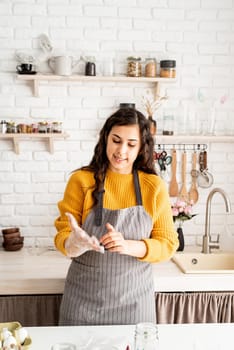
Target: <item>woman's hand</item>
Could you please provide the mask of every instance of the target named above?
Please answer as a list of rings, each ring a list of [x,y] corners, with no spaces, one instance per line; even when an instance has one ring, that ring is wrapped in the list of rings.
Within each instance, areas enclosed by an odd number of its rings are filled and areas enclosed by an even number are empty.
[[[142,241],[128,240],[124,239],[124,237],[122,233],[115,230],[115,229],[110,223],[106,223],[107,233],[102,236],[100,240],[100,243],[104,246],[105,250],[107,250],[111,252],[116,252],[120,254],[130,255],[132,256],[141,258],[142,257],[146,254],[146,246],[144,242]]]
[[[95,236],[91,236],[91,237],[80,227],[79,226],[76,220],[72,214],[68,213],[66,213],[66,214],[68,218],[71,229],[71,233],[70,236],[66,239],[65,244],[65,249],[68,257],[77,257],[83,254],[87,251],[89,250],[93,250],[99,252],[104,253],[104,249],[100,244],[98,240]]]

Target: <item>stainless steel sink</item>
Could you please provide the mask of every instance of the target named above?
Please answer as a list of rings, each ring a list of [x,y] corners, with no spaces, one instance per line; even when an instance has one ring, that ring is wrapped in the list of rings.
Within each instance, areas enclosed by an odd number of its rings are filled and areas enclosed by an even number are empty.
[[[203,253],[181,252],[177,252],[172,259],[172,260],[184,273],[189,274],[194,274],[207,273],[211,274],[218,273],[234,273],[234,253],[225,252],[205,254]]]

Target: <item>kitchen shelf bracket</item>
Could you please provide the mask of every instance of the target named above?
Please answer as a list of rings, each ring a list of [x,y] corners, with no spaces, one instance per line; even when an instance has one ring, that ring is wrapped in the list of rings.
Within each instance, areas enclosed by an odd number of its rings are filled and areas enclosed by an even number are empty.
[[[52,134],[54,133],[48,134],[42,134],[38,133],[28,134],[21,133],[23,134],[11,134],[5,133],[7,134],[0,134],[0,141],[3,140],[11,140],[13,145],[14,152],[17,154],[20,154],[20,150],[19,143],[21,140],[25,140],[29,139],[31,140],[40,139],[48,142],[48,150],[50,153],[54,153],[54,141],[57,140],[65,139],[70,136],[66,133],[62,133]]]
[[[159,94],[159,87],[160,83],[169,83],[177,81],[175,78],[165,78],[157,77],[153,78],[147,77],[128,77],[123,75],[121,76],[88,76],[82,75],[60,76],[52,74],[43,74],[37,73],[39,74],[32,75],[22,74],[18,74],[17,77],[19,80],[26,81],[32,84],[32,89],[34,97],[39,97],[39,85],[41,81],[51,81],[58,82],[64,81],[73,82],[77,81],[82,82],[105,82],[128,83],[134,83],[132,84],[141,83],[152,83],[155,87],[154,91],[156,99]]]

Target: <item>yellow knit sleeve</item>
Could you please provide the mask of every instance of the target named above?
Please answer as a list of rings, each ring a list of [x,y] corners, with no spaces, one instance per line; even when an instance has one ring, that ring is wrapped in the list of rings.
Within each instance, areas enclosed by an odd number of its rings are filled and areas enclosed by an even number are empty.
[[[152,262],[158,262],[170,259],[177,249],[179,244],[178,240],[178,236],[174,226],[169,195],[166,186],[165,182],[158,176],[155,184],[151,191],[151,198],[144,197],[144,190],[143,193],[143,206],[146,202],[145,208],[149,212],[153,219],[153,228],[151,233],[151,237],[147,239],[142,239],[145,243],[147,248],[147,252],[145,256],[139,260],[143,261]]]
[[[87,215],[93,205],[92,196],[91,194],[93,189],[93,177],[92,173],[85,171],[79,170],[71,175],[70,179],[69,179],[65,189],[63,199],[58,202],[58,208],[60,212],[60,216],[55,220],[55,225],[57,232],[54,241],[56,248],[60,251],[65,255],[66,255],[64,244],[71,231],[66,213],[68,212],[72,214],[75,218],[80,226],[81,226],[84,219]]]

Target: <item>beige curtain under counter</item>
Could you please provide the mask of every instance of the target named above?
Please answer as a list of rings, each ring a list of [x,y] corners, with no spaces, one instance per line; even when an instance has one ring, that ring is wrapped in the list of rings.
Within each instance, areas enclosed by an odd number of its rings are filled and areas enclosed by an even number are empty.
[[[59,313],[59,309],[62,297],[62,295],[19,295],[13,296],[0,296],[0,322],[9,322],[16,321],[20,322],[24,326],[54,326],[58,325]]]
[[[234,291],[232,292],[188,292],[156,293],[156,302],[157,322],[162,324],[185,323],[227,323],[234,322]]]

